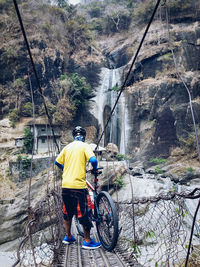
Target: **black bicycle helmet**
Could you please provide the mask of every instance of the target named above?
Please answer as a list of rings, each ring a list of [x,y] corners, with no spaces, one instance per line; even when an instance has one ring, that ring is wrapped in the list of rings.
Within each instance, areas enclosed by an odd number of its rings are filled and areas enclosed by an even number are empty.
[[[79,134],[84,137],[86,136],[86,132],[85,129],[80,126],[76,126],[74,130],[72,132],[73,137],[77,136]]]

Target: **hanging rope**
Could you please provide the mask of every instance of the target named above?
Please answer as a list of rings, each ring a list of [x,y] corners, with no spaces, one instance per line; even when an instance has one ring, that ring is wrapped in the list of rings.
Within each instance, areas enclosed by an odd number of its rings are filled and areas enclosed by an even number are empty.
[[[37,73],[34,61],[33,60],[32,54],[30,48],[27,38],[25,30],[23,24],[19,9],[16,0],[13,0],[15,8],[18,18],[21,28],[26,45],[33,69],[34,74],[38,85],[40,95],[41,95],[43,102],[45,110],[46,116],[47,114],[48,121],[52,131],[54,142],[57,148],[58,152],[60,152],[59,146],[58,146],[55,135],[54,130],[52,124],[51,118],[49,114],[48,110],[43,93],[40,83]]]
[[[96,151],[104,134],[105,134],[106,129],[111,118],[113,114],[120,97],[125,87],[131,72],[137,58],[144,41],[149,29],[154,18],[157,10],[161,1],[162,0],[158,0],[156,4],[153,12],[148,24],[141,40],[135,55],[133,59],[132,63],[127,74],[123,84],[121,87],[120,91],[118,95],[115,103],[111,111],[108,119],[104,127],[104,129],[97,143],[95,150]]]

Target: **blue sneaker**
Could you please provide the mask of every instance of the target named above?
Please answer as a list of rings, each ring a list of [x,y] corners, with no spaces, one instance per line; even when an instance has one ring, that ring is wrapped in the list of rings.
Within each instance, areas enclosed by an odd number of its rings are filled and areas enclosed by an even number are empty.
[[[69,237],[66,235],[63,240],[62,242],[65,244],[70,244],[75,242],[76,240],[72,234],[71,238],[67,238]]]
[[[91,239],[91,241],[89,242],[83,241],[83,243],[82,248],[87,249],[95,249],[101,247],[101,243],[94,241],[96,240]]]

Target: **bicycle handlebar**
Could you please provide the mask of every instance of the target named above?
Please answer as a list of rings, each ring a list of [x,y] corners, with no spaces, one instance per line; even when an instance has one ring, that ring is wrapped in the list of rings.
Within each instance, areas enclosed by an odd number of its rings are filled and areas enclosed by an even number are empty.
[[[97,171],[104,168],[102,167],[97,168],[96,170],[92,169],[86,171],[86,173],[90,172],[91,173],[94,175],[99,175],[103,172],[101,171]]]

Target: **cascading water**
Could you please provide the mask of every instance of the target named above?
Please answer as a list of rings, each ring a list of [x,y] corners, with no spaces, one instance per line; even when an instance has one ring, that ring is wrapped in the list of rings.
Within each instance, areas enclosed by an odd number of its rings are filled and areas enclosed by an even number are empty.
[[[103,68],[100,75],[101,79],[101,84],[97,89],[97,93],[95,99],[95,105],[92,112],[97,119],[100,125],[100,129],[102,132],[112,109],[116,101],[118,94],[117,89],[120,89],[121,83],[121,77],[123,70],[122,66],[121,68],[113,69]],[[124,94],[122,93],[118,103],[113,114],[109,124],[106,130],[106,132],[101,142],[101,145],[104,146],[108,143],[113,143],[117,145],[120,151],[120,153],[125,154],[126,150],[126,146],[125,141],[128,137],[129,128],[128,123],[128,110],[127,108]]]

